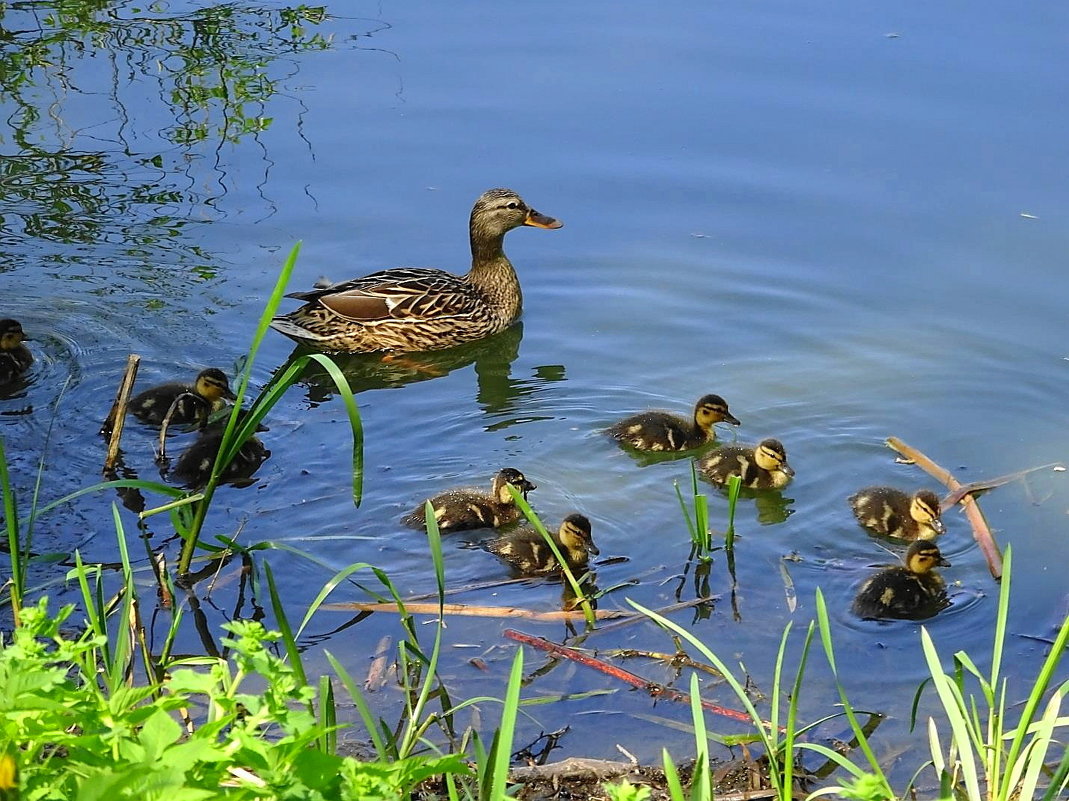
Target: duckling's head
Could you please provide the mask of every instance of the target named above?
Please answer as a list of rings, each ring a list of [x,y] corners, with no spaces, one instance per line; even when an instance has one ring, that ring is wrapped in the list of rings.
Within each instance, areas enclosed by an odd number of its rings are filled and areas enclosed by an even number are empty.
[[[5,350],[11,350],[16,348],[27,338],[20,323],[13,319],[0,319],[0,349]]]
[[[945,527],[940,518],[940,510],[941,506],[938,496],[930,490],[920,490],[914,494],[911,500],[910,513],[913,520],[929,527],[939,534],[945,533]]]
[[[223,398],[235,401],[236,397],[230,388],[227,376],[220,370],[216,368],[207,368],[198,374],[194,383],[194,392],[213,403]]]
[[[512,468],[504,468],[495,475],[493,483],[493,493],[500,503],[512,503],[512,496],[508,488],[512,486],[526,499],[528,493],[538,487],[531,482],[519,471]]]
[[[551,217],[541,214],[528,206],[518,194],[509,189],[495,188],[487,191],[477,199],[471,214],[470,227],[473,238],[494,238],[502,236],[511,229],[524,225],[548,229],[556,229],[562,227],[563,223]]]
[[[601,551],[593,544],[590,520],[582,514],[575,513],[564,518],[559,529],[559,540],[568,550],[582,550],[589,554],[598,555]]]
[[[931,540],[920,539],[911,543],[904,557],[904,563],[911,573],[923,575],[927,573],[937,566],[947,567],[951,564],[944,559],[937,545]]]
[[[740,421],[730,413],[727,403],[721,396],[714,394],[708,394],[699,399],[695,407],[694,418],[697,425],[701,430],[708,432],[716,422],[725,422],[735,425],[740,425]]]
[[[794,475],[794,470],[789,465],[784,447],[778,440],[770,438],[760,442],[754,450],[754,460],[761,469],[771,472],[778,471],[783,473],[789,477]]]

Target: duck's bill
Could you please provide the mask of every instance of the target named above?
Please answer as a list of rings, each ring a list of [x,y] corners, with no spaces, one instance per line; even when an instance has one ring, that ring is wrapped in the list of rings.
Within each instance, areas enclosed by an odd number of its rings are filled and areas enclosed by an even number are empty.
[[[742,424],[737,418],[730,414],[724,414],[722,421],[737,426]]]
[[[944,523],[938,519],[932,519],[929,523],[930,527],[938,534],[944,534],[946,530]]]
[[[795,474],[795,470],[790,466],[786,463],[782,463],[779,468],[783,473],[789,477],[793,477]]]
[[[237,397],[233,390],[227,388],[223,394],[223,398],[232,401],[236,401]]]
[[[556,219],[540,213],[532,209],[528,213],[523,225],[548,229],[558,229],[562,227],[563,223]]]
[[[592,555],[600,555],[600,550],[592,543],[588,543],[587,548],[588,553]]]
[[[941,557],[937,564],[941,567],[950,567],[953,565],[945,558]]]

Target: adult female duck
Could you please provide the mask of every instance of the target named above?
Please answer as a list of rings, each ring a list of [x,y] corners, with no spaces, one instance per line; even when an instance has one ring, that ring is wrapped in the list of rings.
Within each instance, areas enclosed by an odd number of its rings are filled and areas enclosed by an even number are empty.
[[[352,352],[412,352],[437,350],[484,338],[502,331],[519,317],[523,299],[515,270],[503,251],[503,238],[508,231],[523,225],[549,229],[561,228],[562,223],[530,208],[517,193],[507,189],[490,189],[477,200],[470,216],[471,270],[463,276],[431,268],[394,268],[307,292],[287,295],[307,302],[303,307],[273,319],[271,326],[292,339],[320,350]]]

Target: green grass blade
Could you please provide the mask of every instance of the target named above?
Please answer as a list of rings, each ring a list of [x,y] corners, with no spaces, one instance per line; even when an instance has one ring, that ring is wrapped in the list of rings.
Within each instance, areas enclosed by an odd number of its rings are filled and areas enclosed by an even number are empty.
[[[321,364],[331,376],[339,393],[343,399],[353,435],[353,451],[352,455],[353,477],[353,492],[354,504],[359,507],[362,496],[363,470],[363,437],[362,424],[359,412],[355,399],[344,374],[330,358],[322,354],[312,354],[311,359]]]
[[[519,706],[519,698],[523,674],[523,649],[518,647],[511,669],[502,711],[501,723],[495,738],[496,742],[491,775],[491,798],[495,801],[506,798],[511,752]]]

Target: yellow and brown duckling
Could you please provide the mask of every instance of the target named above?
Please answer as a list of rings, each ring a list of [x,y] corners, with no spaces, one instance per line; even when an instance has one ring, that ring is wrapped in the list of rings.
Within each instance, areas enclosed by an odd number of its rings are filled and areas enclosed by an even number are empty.
[[[148,389],[135,396],[129,403],[129,411],[142,421],[154,425],[161,425],[173,404],[174,409],[169,423],[183,425],[206,421],[210,413],[223,407],[225,400],[234,400],[236,396],[231,390],[227,376],[218,368],[208,368],[199,373],[192,384],[181,382],[169,382]]]
[[[508,487],[513,487],[526,499],[528,493],[537,488],[520,471],[513,468],[504,468],[494,476],[490,494],[475,488],[459,488],[446,491],[429,499],[440,531],[453,531],[483,528],[496,528],[513,524],[520,519],[521,513]],[[425,527],[425,507],[423,503],[402,519],[403,524],[418,528]]]
[[[852,605],[852,612],[862,618],[891,619],[921,619],[932,616],[948,605],[944,581],[935,568],[949,565],[934,542],[927,539],[918,539],[911,543],[903,559],[903,564],[883,569],[868,579],[860,589]]]
[[[486,548],[523,575],[546,575],[560,572],[560,565],[555,555],[540,533],[532,527],[526,527],[509,533],[487,544]],[[556,533],[551,535],[569,569],[574,572],[584,570],[591,556],[601,553],[592,541],[590,520],[578,513],[566,516]]]
[[[788,463],[785,449],[778,440],[769,438],[762,441],[755,447],[733,445],[720,447],[698,461],[698,470],[705,479],[715,484],[725,484],[730,476],[740,476],[744,487],[752,489],[782,489],[794,475],[794,471]]]
[[[654,410],[630,416],[606,429],[606,433],[614,439],[639,450],[662,452],[692,450],[716,439],[714,424],[723,421],[737,426],[741,422],[732,415],[725,400],[720,395],[710,394],[702,397],[695,405],[693,418],[689,420],[669,412]]]
[[[897,488],[886,486],[874,486],[865,488],[850,496],[848,501],[859,523],[866,528],[883,535],[910,541],[921,539],[932,539],[945,532],[945,527],[940,518],[941,508],[938,496],[930,490],[919,490],[911,496]]]
[[[24,343],[27,339],[21,324],[13,319],[0,319],[0,384],[11,382],[26,372],[34,362],[32,354]]]
[[[518,194],[508,189],[490,189],[478,198],[470,215],[469,230],[472,260],[471,270],[463,276],[431,268],[393,268],[321,288],[287,295],[307,302],[300,309],[273,319],[271,326],[286,336],[319,350],[350,352],[412,352],[437,350],[488,337],[505,329],[519,317],[523,298],[516,272],[503,250],[504,234],[522,225],[554,230],[563,224],[530,208]]]

